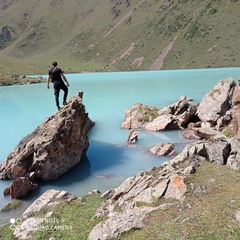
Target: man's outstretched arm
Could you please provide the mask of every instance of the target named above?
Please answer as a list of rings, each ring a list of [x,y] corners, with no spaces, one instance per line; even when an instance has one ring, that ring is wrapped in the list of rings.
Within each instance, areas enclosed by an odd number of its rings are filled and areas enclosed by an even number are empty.
[[[51,88],[50,87],[49,83],[50,85],[50,75],[48,75],[47,84],[47,89]]]
[[[68,87],[70,86],[68,81],[64,74],[62,72],[61,76],[62,78],[66,83]]]

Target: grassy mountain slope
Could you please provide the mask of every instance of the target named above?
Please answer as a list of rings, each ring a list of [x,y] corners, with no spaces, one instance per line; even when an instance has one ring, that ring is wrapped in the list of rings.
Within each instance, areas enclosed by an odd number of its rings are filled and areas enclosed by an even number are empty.
[[[10,71],[20,73],[45,73],[51,62],[56,59],[66,72],[89,71],[101,70],[114,71],[161,69],[220,67],[238,66],[240,59],[238,54],[240,47],[237,40],[240,36],[240,29],[238,25],[240,1],[236,0],[181,0],[177,1],[167,0],[130,0],[126,1],[118,0],[97,0],[93,1],[77,0],[38,0],[34,1],[28,0],[9,1],[0,0],[0,28],[7,27],[11,35],[11,40],[0,34],[0,47],[3,40],[4,44],[0,51],[0,71]],[[169,47],[167,57],[160,59],[161,64],[152,65],[164,49],[173,40],[173,46]],[[18,68],[16,69],[9,65],[9,61]]]

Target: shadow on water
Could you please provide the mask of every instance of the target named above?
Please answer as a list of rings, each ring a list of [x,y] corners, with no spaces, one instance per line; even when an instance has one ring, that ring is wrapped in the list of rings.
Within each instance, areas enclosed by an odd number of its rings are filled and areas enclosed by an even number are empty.
[[[91,143],[86,155],[83,156],[79,164],[76,165],[72,168],[66,173],[59,177],[58,179],[45,182],[38,182],[39,188],[34,191],[29,193],[23,200],[29,201],[38,197],[44,192],[48,189],[60,189],[64,190],[69,191],[73,185],[79,184],[85,180],[94,176],[95,173],[100,170],[106,169],[115,165],[121,164],[121,160],[122,150],[120,147],[115,146],[111,144],[97,143]]]
[[[88,150],[87,154],[89,159],[91,163],[91,175],[94,175],[96,171],[97,172],[101,170],[108,169],[114,167],[114,165],[118,165],[123,163],[122,159],[127,157],[122,155],[124,155],[124,150],[125,146],[121,145],[116,145],[105,143],[94,141],[92,141]]]
[[[79,163],[72,168],[66,173],[59,177],[58,179],[49,181],[47,182],[41,182],[39,183],[39,187],[49,185],[59,187],[66,187],[66,189],[74,183],[80,182],[89,177],[90,175],[91,164],[87,156],[84,155]]]

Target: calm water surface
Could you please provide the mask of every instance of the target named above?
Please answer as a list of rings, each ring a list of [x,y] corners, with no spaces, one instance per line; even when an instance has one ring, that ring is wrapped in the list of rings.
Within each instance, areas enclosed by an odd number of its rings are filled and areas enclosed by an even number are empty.
[[[22,207],[10,214],[19,215],[38,197],[45,191],[52,188],[66,190],[80,197],[85,195],[93,189],[98,189],[103,192],[108,189],[116,187],[128,177],[169,160],[167,157],[155,157],[148,153],[149,148],[158,143],[174,142],[176,146],[176,151],[180,152],[188,141],[183,137],[180,131],[169,131],[156,133],[141,131],[139,135],[139,141],[133,146],[128,146],[126,142],[128,135],[128,131],[120,128],[121,124],[124,120],[124,111],[135,103],[140,102],[147,105],[161,107],[174,103],[183,95],[193,98],[195,102],[199,102],[202,98],[219,80],[231,77],[237,82],[237,78],[240,72],[240,68],[230,68],[226,69],[212,69],[161,71],[131,72],[105,73],[73,74],[66,75],[70,83],[69,98],[80,91],[84,92],[83,100],[90,117],[96,124],[89,133],[90,147],[87,153],[87,158],[69,172],[57,180],[45,183],[41,183],[39,189],[24,198]],[[53,89],[47,90],[46,84],[35,84],[35,85],[0,87],[0,164],[16,146],[22,138],[29,134],[49,116],[57,110],[54,103]],[[10,201],[9,197],[4,197],[2,193],[5,187],[10,185],[11,181],[0,181],[0,208]],[[0,224],[7,221],[12,216],[0,213]]]

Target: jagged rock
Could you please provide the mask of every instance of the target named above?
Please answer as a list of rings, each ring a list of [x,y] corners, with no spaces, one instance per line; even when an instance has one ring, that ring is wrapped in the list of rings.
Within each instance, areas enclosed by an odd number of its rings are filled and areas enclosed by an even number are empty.
[[[234,137],[229,140],[229,142],[231,146],[231,150],[229,156],[227,160],[227,165],[231,168],[235,170],[239,170],[240,168],[240,139],[238,137]]]
[[[125,209],[121,213],[115,212],[111,214],[111,218],[103,222],[98,223],[93,229],[90,233],[88,237],[88,240],[104,240],[112,238],[116,238],[123,232],[130,231],[128,230],[142,228],[144,225],[143,221],[147,214],[159,208],[155,207],[138,207],[134,206],[134,203],[132,203],[132,207],[129,207]]]
[[[10,187],[10,195],[12,199],[17,199],[23,197],[29,193],[29,192],[34,190],[37,189],[38,185],[30,181],[31,180],[27,177],[21,177],[13,181]]]
[[[184,178],[181,176],[177,175],[172,179],[171,180],[165,193],[164,198],[168,199],[169,198],[182,199],[187,190],[187,186],[184,182]]]
[[[177,102],[171,105],[159,110],[158,113],[159,116],[152,121],[153,122],[149,122],[145,125],[145,129],[151,131],[158,131],[166,129],[173,130],[180,129],[182,128],[190,122],[192,118],[194,118],[195,114],[197,110],[197,105],[192,105],[188,102],[188,98],[186,96],[182,96]]]
[[[85,107],[82,102],[83,93],[78,93],[70,99],[67,105],[47,119],[29,135],[22,140],[12,153],[10,153],[2,164],[0,170],[0,179],[9,179],[13,180],[25,176],[29,176],[33,171],[35,176],[35,180],[40,180],[44,181],[58,178],[60,176],[65,173],[71,168],[80,162],[81,158],[86,152],[89,146],[89,143],[87,135],[88,130],[95,124],[89,119],[88,115],[85,111]]]
[[[150,149],[150,152],[155,155],[162,156],[170,155],[174,154],[174,145],[170,143],[166,143],[168,144],[158,144],[154,146],[154,147]]]
[[[159,131],[167,129],[174,130],[180,129],[177,123],[171,114],[163,114],[153,120],[152,122],[146,124],[145,129],[149,131]]]
[[[184,173],[191,173],[188,166],[197,167],[202,160],[206,159],[200,156],[197,158],[193,158],[196,154],[201,152],[200,146],[197,152],[193,145],[188,145],[181,155],[170,161],[165,163],[158,167],[153,168],[148,171],[138,173],[137,175],[127,179],[117,188],[103,194],[103,196],[109,198],[96,212],[95,217],[107,217],[107,220],[101,222],[93,228],[88,238],[88,240],[116,238],[123,232],[133,229],[144,227],[144,223],[143,221],[147,213],[149,213],[158,209],[165,209],[169,207],[169,204],[163,205],[156,207],[145,207],[147,206],[138,207],[137,202],[151,203],[162,197],[170,198],[183,199],[187,188],[184,182],[186,176],[183,176]],[[121,211],[115,212],[115,206],[121,207]],[[191,155],[193,159],[189,159]]]
[[[212,129],[214,128],[206,127],[201,127],[197,128],[194,128],[192,129],[193,133],[193,135],[197,137],[199,139],[212,139],[216,136],[221,136],[219,135],[223,136],[223,133],[222,135],[219,131]]]
[[[138,141],[139,131],[137,130],[131,129],[133,130],[130,130],[128,137],[128,143],[133,144],[137,142]]]
[[[240,136],[240,87],[236,87],[233,95],[232,104],[232,117],[233,129],[234,135],[239,136]]]
[[[217,83],[204,97],[200,103],[197,110],[197,115],[203,124],[204,123],[208,123],[211,127],[216,125],[219,118],[225,115],[227,111],[231,108],[232,104],[232,98],[234,90],[236,86],[236,84],[232,78],[227,78],[229,79],[222,80]]]
[[[227,140],[223,139],[214,139],[210,141],[206,141],[204,144],[204,147],[206,151],[205,155],[206,159],[213,163],[216,163],[222,165],[226,164],[231,150],[231,147]]]
[[[152,191],[152,195],[154,198],[154,200],[157,200],[163,196],[167,188],[170,181],[169,179],[164,179],[162,180],[158,183],[158,184],[153,187]]]
[[[183,136],[188,139],[199,139],[200,137],[195,134],[195,130],[199,128],[201,126],[201,122],[195,123],[192,122],[188,124],[187,128],[182,131]]]
[[[183,95],[177,102],[160,110],[156,108],[147,106],[140,103],[136,103],[130,108],[125,111],[125,120],[120,127],[127,129],[131,129],[144,128],[149,131],[160,131],[166,129],[177,129],[181,128],[187,124],[195,115],[197,109],[197,105],[193,105],[189,104],[190,99]]]

